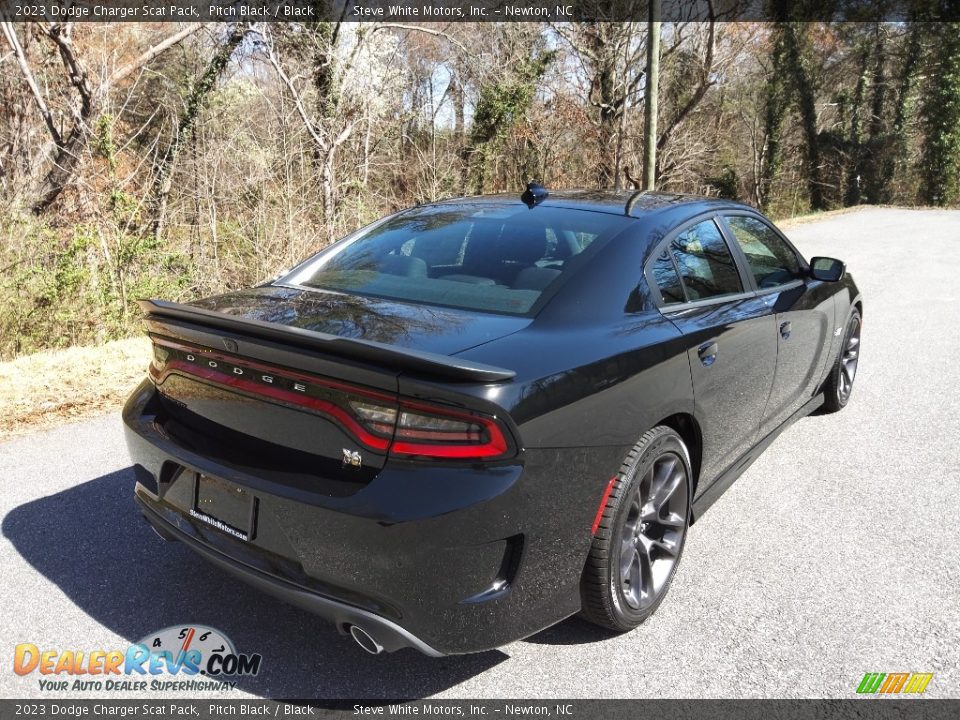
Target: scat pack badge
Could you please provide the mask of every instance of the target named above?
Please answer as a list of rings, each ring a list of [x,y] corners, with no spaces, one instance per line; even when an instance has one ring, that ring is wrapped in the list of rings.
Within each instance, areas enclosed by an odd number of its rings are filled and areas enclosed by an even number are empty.
[[[239,653],[230,639],[221,631],[202,625],[172,626],[148,635],[125,649],[102,650],[42,649],[32,643],[20,643],[15,648],[13,669],[17,675],[26,676],[36,673],[43,677],[38,679],[41,690],[50,691],[92,690],[105,691],[181,690],[188,691],[233,689],[239,677],[258,675],[262,662],[262,655]]]

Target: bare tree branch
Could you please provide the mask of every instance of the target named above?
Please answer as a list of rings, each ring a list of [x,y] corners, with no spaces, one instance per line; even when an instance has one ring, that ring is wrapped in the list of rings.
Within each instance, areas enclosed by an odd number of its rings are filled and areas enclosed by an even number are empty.
[[[700,77],[697,87],[684,105],[678,109],[668,121],[657,142],[658,151],[663,149],[669,141],[675,131],[687,118],[699,104],[708,90],[716,83],[710,78],[714,63],[716,40],[716,24],[711,1],[710,8],[710,20],[708,24],[708,34],[706,51],[704,59],[700,69]]]
[[[399,29],[409,31],[425,33],[434,36],[444,38],[459,49],[465,54],[470,55],[469,51],[456,39],[446,32],[436,30],[422,26],[408,25],[400,23],[383,23],[373,26],[370,30],[371,33],[383,29]]]
[[[289,77],[283,69],[272,43],[267,41],[267,56],[271,65],[288,90],[293,100],[295,108],[311,138],[322,151],[326,151],[328,147],[327,141],[314,125],[306,111],[300,94]]]
[[[45,34],[56,46],[71,84],[79,93],[79,106],[70,107],[75,121],[67,137],[57,144],[57,151],[51,167],[40,183],[32,209],[37,214],[44,212],[57,198],[74,177],[82,153],[92,133],[92,127],[100,113],[101,101],[112,85],[122,80],[186,38],[204,28],[204,24],[191,24],[158,43],[129,63],[116,70],[103,84],[96,88],[91,86],[86,69],[74,50],[71,37],[72,23],[51,23],[46,29]]]
[[[155,45],[132,61],[115,71],[108,79],[107,84],[119,82],[157,57],[168,49],[179,43],[191,35],[207,26],[203,23],[190,23],[184,29]]]
[[[0,21],[4,35],[14,54],[26,82],[33,96],[42,117],[54,142],[58,146],[62,145],[62,139],[56,127],[51,113],[33,75],[22,47],[16,34],[13,24],[8,21]]]

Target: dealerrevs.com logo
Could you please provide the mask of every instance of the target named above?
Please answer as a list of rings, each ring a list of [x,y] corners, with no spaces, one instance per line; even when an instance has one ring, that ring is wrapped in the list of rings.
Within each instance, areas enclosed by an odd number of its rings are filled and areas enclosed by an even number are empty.
[[[15,648],[13,670],[19,676],[39,675],[38,683],[41,690],[54,692],[75,691],[194,691],[234,689],[240,677],[258,675],[262,662],[262,655],[238,653],[232,641],[223,633],[213,628],[197,625],[172,626],[151,634],[124,649],[64,650],[40,648],[32,643],[20,643]]]

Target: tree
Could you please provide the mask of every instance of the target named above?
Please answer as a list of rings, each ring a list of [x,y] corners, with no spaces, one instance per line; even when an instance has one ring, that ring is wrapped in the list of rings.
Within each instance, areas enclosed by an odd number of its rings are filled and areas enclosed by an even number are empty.
[[[188,93],[184,109],[178,123],[176,131],[163,155],[155,165],[151,195],[148,204],[150,208],[150,232],[157,236],[162,234],[165,226],[167,203],[170,194],[172,182],[172,173],[182,146],[191,137],[198,118],[210,94],[219,80],[235,50],[250,30],[249,26],[231,23],[227,26],[222,41],[215,49],[204,72],[192,85]]]
[[[766,91],[764,115],[766,144],[765,161],[762,166],[758,188],[758,195],[761,205],[765,210],[769,210],[773,196],[773,184],[779,173],[782,163],[783,124],[787,113],[789,92],[786,77],[787,54],[786,45],[786,24],[780,23],[774,28],[769,77]]]
[[[874,27],[873,62],[871,111],[868,126],[868,138],[862,173],[865,199],[867,203],[876,204],[884,201],[887,196],[887,180],[883,172],[883,162],[885,157],[892,152],[887,114],[888,97],[887,54],[889,41],[885,24],[875,22]]]
[[[888,147],[879,162],[878,201],[889,201],[891,183],[898,171],[907,168],[909,146],[908,123],[913,111],[913,99],[916,83],[916,77],[923,51],[923,39],[926,34],[926,23],[915,22],[910,23],[906,35],[895,96],[893,116]]]
[[[556,55],[552,50],[547,49],[537,27],[511,23],[498,29],[496,54],[498,58],[497,72],[487,73],[480,86],[470,133],[468,152],[472,192],[480,193],[487,189],[487,180],[493,160],[497,157],[510,132],[524,121],[533,102],[541,79]]]
[[[922,202],[942,206],[950,204],[957,199],[960,182],[958,175],[960,171],[960,22],[938,23],[932,30],[934,43],[924,89],[920,113],[922,132],[921,179],[919,197]]]
[[[401,44],[395,31],[441,34],[433,29],[389,23],[372,26],[346,22],[346,14],[351,6],[346,3],[337,19],[289,27],[262,27],[259,32],[261,40],[260,47],[286,91],[314,147],[314,162],[318,173],[324,219],[330,238],[335,236],[339,195],[338,165],[339,153],[364,124],[376,123],[386,110],[385,101],[395,93],[400,93],[408,80],[402,64],[397,62]]]
[[[31,208],[36,215],[44,212],[53,204],[73,178],[85,148],[99,119],[103,100],[112,88],[144,67],[161,54],[203,28],[203,24],[189,24],[154,45],[131,61],[119,67],[98,84],[92,79],[81,56],[74,47],[72,35],[73,23],[51,23],[43,28],[44,33],[57,49],[69,84],[76,92],[76,99],[70,108],[73,124],[66,132],[59,132],[53,125],[47,103],[35,81],[20,47],[13,25],[4,21],[4,34],[18,58],[20,66],[50,133],[55,152],[49,167],[35,191]]]
[[[810,23],[789,22],[784,27],[786,59],[789,76],[806,142],[808,186],[811,209],[823,211],[826,207],[821,179],[820,150],[816,96],[816,84],[812,70],[809,45]]]
[[[657,155],[661,158],[656,165],[655,173],[657,178],[669,168],[662,162],[663,155],[677,131],[693,115],[715,83],[713,75],[715,69],[717,37],[717,23],[712,2],[707,2],[708,20],[694,25],[694,30],[688,39],[682,34],[685,28],[682,24],[675,26],[673,30],[680,35],[671,48],[672,61],[667,63],[664,69],[670,80],[665,94],[670,101],[669,107],[657,138]]]
[[[767,162],[763,180],[765,202],[769,204],[770,187],[782,164],[781,151],[783,124],[788,110],[792,105],[796,109],[805,141],[807,185],[811,208],[815,210],[826,209],[821,172],[820,143],[816,94],[817,90],[811,59],[812,51],[810,44],[811,23],[782,20],[774,23],[774,37],[766,114],[767,138]],[[778,14],[789,18],[791,11],[781,9]]]
[[[564,38],[580,64],[580,68],[587,85],[586,98],[595,110],[596,140],[595,181],[597,187],[608,188],[616,185],[617,145],[616,139],[621,130],[621,118],[629,101],[645,77],[643,59],[646,52],[646,44],[634,23],[584,22],[551,26]]]

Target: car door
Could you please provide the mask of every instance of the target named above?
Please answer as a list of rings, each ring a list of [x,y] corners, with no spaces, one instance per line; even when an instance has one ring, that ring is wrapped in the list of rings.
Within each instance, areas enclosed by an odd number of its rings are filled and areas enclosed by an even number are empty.
[[[741,253],[758,296],[775,311],[778,362],[774,380],[761,423],[761,436],[774,430],[810,399],[818,389],[827,358],[833,322],[834,305],[829,289],[822,283],[810,278],[806,262],[785,238],[767,221],[753,214],[728,212],[721,217],[737,251]]]
[[[702,440],[702,460],[698,496],[757,441],[760,419],[772,385],[775,370],[777,343],[773,311],[764,299],[755,297],[714,215],[685,224],[667,238],[648,267],[648,282],[660,290],[661,310],[683,334],[688,344],[688,355],[694,391],[695,415],[700,425]]]

